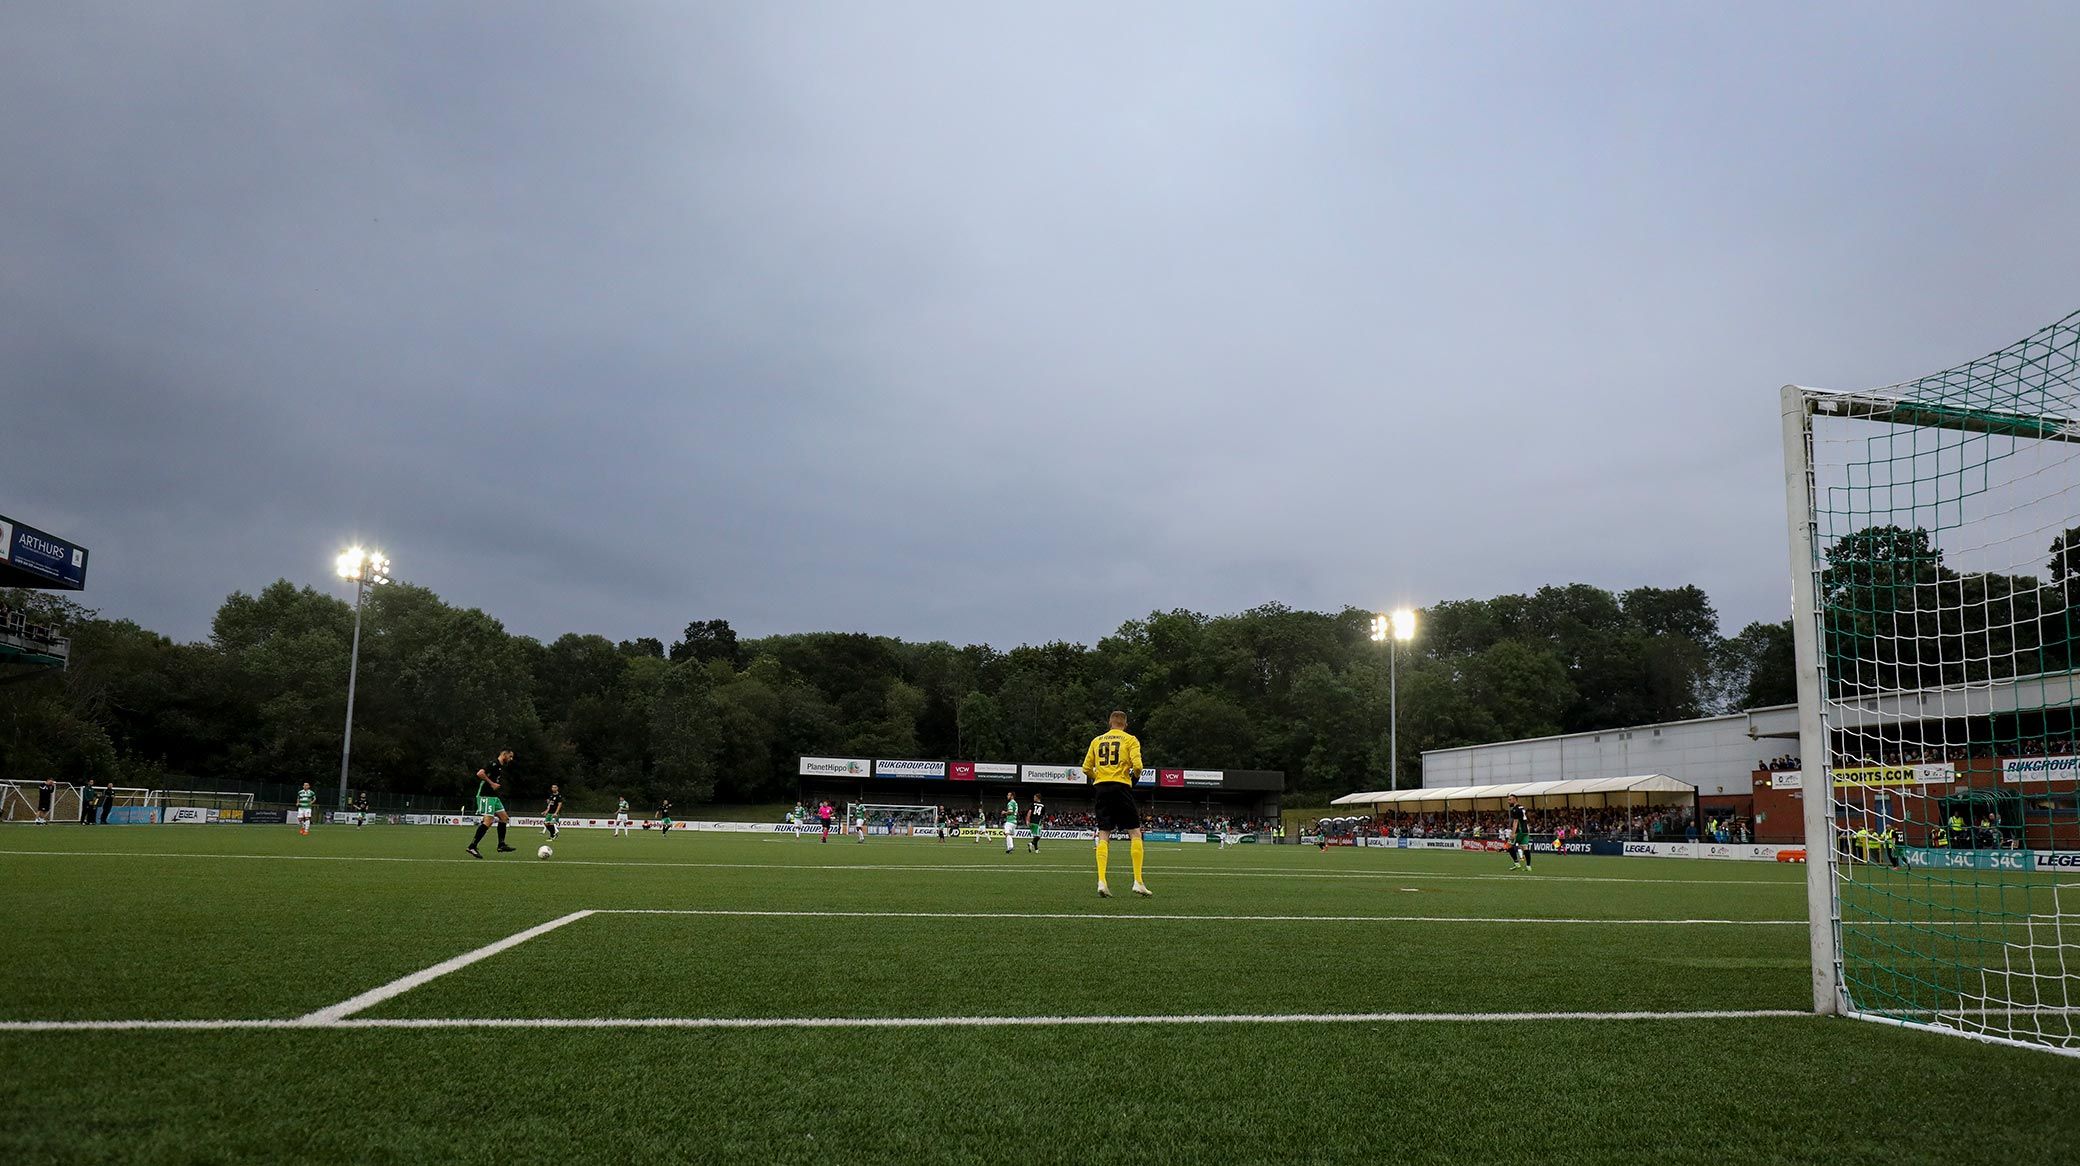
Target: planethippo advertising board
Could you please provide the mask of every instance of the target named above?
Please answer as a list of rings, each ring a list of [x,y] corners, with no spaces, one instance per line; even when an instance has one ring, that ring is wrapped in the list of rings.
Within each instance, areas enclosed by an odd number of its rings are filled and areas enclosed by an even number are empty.
[[[849,759],[801,757],[798,774],[805,776],[867,777],[872,771],[872,762],[867,759]]]

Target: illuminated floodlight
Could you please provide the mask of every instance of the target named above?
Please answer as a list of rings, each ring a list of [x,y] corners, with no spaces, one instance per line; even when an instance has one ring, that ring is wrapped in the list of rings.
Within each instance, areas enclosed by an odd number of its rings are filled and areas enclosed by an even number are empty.
[[[384,585],[389,583],[390,560],[380,553],[355,546],[341,553],[336,560],[336,570],[341,579],[372,585]]]
[[[1391,617],[1391,628],[1393,639],[1402,642],[1409,642],[1415,636],[1417,619],[1415,611],[1405,608],[1394,611]]]

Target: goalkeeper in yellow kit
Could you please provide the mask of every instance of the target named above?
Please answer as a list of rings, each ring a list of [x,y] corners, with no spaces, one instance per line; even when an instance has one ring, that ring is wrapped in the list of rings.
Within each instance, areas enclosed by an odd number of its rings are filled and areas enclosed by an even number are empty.
[[[1096,858],[1099,879],[1098,896],[1110,898],[1107,877],[1110,838],[1115,831],[1129,832],[1135,895],[1152,896],[1142,879],[1144,849],[1141,819],[1131,793],[1132,784],[1142,767],[1142,755],[1139,740],[1126,732],[1127,717],[1123,711],[1113,711],[1109,716],[1110,729],[1091,741],[1081,767],[1093,785],[1094,815],[1097,825]]]

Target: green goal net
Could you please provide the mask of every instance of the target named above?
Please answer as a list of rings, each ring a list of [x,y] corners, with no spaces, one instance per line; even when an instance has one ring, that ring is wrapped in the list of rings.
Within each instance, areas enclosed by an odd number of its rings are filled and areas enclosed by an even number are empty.
[[[2080,768],[2074,720],[2080,662],[2080,312],[1988,356],[1913,382],[1851,393],[1788,386],[1782,394],[1801,710],[1799,788],[1807,830],[1816,1009],[2080,1054]]]

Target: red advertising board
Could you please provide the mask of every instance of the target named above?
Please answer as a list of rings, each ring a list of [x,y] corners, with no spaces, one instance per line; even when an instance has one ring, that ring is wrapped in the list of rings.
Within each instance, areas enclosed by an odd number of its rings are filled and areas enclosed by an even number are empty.
[[[1161,788],[1181,788],[1185,787],[1184,773],[1183,769],[1159,769],[1157,785]]]
[[[1500,840],[1478,839],[1462,839],[1460,845],[1463,850],[1474,851],[1507,851],[1510,843]]]
[[[975,769],[975,764],[971,762],[956,762],[947,762],[947,776],[949,780],[964,781],[972,781],[976,780]]]

